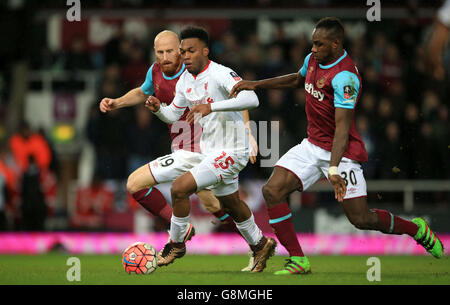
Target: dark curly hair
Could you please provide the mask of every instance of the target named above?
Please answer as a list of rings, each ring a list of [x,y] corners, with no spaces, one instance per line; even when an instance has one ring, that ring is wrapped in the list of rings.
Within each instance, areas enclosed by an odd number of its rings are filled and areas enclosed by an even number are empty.
[[[186,28],[185,28],[181,31],[180,36],[181,40],[189,38],[197,38],[201,41],[205,43],[206,46],[209,46],[209,36],[205,29],[204,29],[200,27],[191,26]]]

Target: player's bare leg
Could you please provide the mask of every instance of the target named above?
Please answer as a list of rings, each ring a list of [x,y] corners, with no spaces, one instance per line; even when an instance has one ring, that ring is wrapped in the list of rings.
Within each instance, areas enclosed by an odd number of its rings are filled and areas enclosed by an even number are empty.
[[[377,214],[374,210],[370,210],[368,206],[366,201],[366,197],[361,197],[357,198],[349,199],[343,201],[342,206],[345,213],[350,222],[357,228],[363,230],[380,230],[381,228],[379,224],[379,218]],[[414,225],[415,231],[417,231],[417,226]]]
[[[277,243],[274,239],[265,237],[255,222],[253,215],[246,203],[240,200],[238,190],[236,192],[226,196],[218,197],[223,210],[229,214],[233,219],[238,229],[251,248],[253,260],[252,265],[249,271],[252,272],[262,272],[266,266],[267,260],[274,255]]]
[[[277,275],[290,274],[301,274],[310,272],[310,267],[308,259],[305,256],[299,243],[292,221],[290,208],[287,203],[287,196],[296,190],[302,190],[302,183],[293,173],[281,167],[276,166],[268,181],[263,188],[263,193],[266,203],[270,220],[269,222],[280,243],[286,248],[290,256],[286,264],[284,269],[276,272]]]
[[[342,206],[347,217],[352,224],[357,228],[363,230],[376,230],[386,234],[407,234],[412,237],[429,252],[435,257],[438,258],[442,257],[443,251],[443,247],[438,237],[429,229],[427,225],[422,219],[418,218],[409,221],[392,214],[389,211],[377,209],[369,209],[367,202],[366,197],[359,197],[357,198],[347,199],[343,201]]]
[[[205,189],[197,192],[196,194],[204,208],[209,212],[213,214],[221,209],[219,200],[215,197],[213,192],[210,190]]]
[[[142,207],[152,214],[161,217],[168,224],[170,224],[170,219],[172,215],[172,209],[160,191],[154,187],[157,183],[150,170],[148,164],[146,164],[137,169],[131,174],[129,176],[127,182],[127,190]]]

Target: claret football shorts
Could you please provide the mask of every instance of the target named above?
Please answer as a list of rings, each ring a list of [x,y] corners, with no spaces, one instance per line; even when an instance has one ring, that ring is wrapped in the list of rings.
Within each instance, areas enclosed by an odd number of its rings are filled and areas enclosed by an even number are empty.
[[[283,168],[295,174],[301,182],[303,187],[303,191],[307,190],[313,184],[324,177],[328,178],[328,171],[331,153],[313,144],[305,138],[301,143],[293,147],[279,159],[275,166]],[[367,196],[367,192],[366,183],[361,165],[359,162],[343,157],[338,167],[338,171],[342,178],[346,181],[347,189],[344,199],[350,199],[360,197]]]

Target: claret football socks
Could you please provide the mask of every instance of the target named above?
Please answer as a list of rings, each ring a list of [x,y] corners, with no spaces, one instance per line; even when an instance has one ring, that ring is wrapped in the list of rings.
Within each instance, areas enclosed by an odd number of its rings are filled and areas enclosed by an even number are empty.
[[[172,209],[161,192],[156,188],[152,188],[148,189],[144,189],[137,192],[132,195],[133,197],[142,207],[155,216],[159,216],[168,224],[170,224],[172,213]]]

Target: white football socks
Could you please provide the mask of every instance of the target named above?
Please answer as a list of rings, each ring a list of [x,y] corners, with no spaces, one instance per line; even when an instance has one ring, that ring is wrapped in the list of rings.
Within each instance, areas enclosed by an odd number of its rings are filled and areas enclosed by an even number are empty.
[[[255,222],[253,214],[252,214],[250,218],[242,222],[238,223],[235,222],[237,227],[241,234],[250,246],[251,245],[257,245],[263,236],[262,232]]]
[[[172,214],[170,230],[169,233],[171,241],[176,243],[183,242],[189,227],[190,217],[190,215],[189,215],[185,217],[177,217],[173,215]]]

